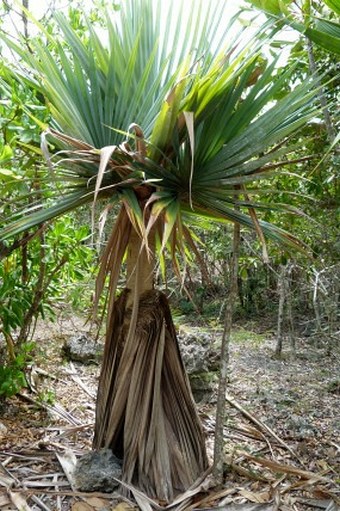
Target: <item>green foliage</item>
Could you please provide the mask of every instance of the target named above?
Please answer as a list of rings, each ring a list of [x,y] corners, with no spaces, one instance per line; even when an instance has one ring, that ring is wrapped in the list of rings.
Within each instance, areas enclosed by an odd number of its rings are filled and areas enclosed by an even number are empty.
[[[75,281],[88,279],[94,251],[88,246],[89,229],[78,225],[77,220],[66,217],[61,222],[57,222],[53,227],[42,227],[31,236],[26,230],[20,239],[11,238],[5,243],[0,244],[0,260],[7,256],[0,265],[0,326],[5,335],[17,338],[20,344],[26,340],[31,329],[33,322],[39,315],[53,317],[52,305],[58,300],[68,300],[68,292],[72,293],[72,303],[85,303],[86,299],[83,293],[76,294]],[[1,98],[0,105],[0,225],[6,223],[6,217],[16,209],[19,196],[24,212],[43,193],[47,198],[52,194],[49,173],[42,164],[41,137],[41,127],[49,118],[49,112],[41,94],[28,83],[11,75],[2,63],[0,85]]]
[[[338,21],[329,19],[333,13],[339,14],[339,3],[333,0],[329,0],[321,2],[321,10],[317,3],[314,9],[314,2],[307,1],[293,2],[289,0],[246,0],[255,7],[278,19],[280,23],[285,23],[307,37],[319,46],[332,53],[340,55],[340,25]],[[328,10],[323,9],[324,5],[328,6]]]
[[[54,405],[56,398],[56,394],[54,390],[52,389],[44,389],[40,391],[38,395],[38,400],[43,403],[45,403],[49,405]]]
[[[279,15],[283,12],[287,12],[287,6],[292,3],[292,0],[252,0],[252,5],[267,12],[271,14],[278,15]]]
[[[0,267],[0,282],[1,286],[0,291],[1,300],[0,319],[3,331],[8,335],[14,330],[23,324],[25,312],[30,307],[31,299],[31,290],[21,283],[21,267],[16,264],[16,255],[5,260],[3,264]]]
[[[340,16],[340,4],[338,0],[324,0],[324,3],[338,15]]]
[[[47,171],[41,167],[40,133],[43,122],[49,119],[47,107],[41,103],[42,97],[26,83],[16,79],[6,69],[2,62],[0,68],[0,185],[1,189],[0,198],[0,224],[4,223],[4,217],[11,214],[16,207],[16,200],[20,197],[25,197],[21,206],[25,207],[30,201],[32,204],[32,196],[39,194],[39,189],[43,186]],[[39,178],[39,185],[36,183]]]
[[[14,395],[21,390],[21,388],[27,386],[25,375],[25,370],[28,364],[32,359],[32,353],[35,347],[35,343],[24,343],[20,348],[15,358],[4,365],[0,365],[0,400],[10,397]]]
[[[27,327],[33,319],[39,316],[53,318],[53,304],[62,301],[68,302],[70,295],[74,306],[85,306],[88,294],[80,293],[75,283],[84,281],[88,282],[91,275],[94,251],[86,244],[89,234],[89,229],[85,226],[77,226],[75,220],[66,216],[52,226],[43,234],[34,238],[28,245],[14,252],[4,260],[0,268],[0,297],[1,301],[0,316],[0,324],[5,335],[12,335],[17,328],[21,332],[26,331],[24,338],[28,335]]]

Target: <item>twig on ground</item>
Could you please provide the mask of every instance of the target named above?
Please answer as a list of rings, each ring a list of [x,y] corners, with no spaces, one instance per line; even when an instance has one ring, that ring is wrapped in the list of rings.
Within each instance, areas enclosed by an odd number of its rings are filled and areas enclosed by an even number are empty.
[[[253,480],[265,482],[273,482],[273,479],[270,478],[258,473],[257,472],[248,470],[243,467],[240,466],[235,463],[232,463],[229,465],[231,469],[240,475],[247,478],[251,480]]]
[[[18,393],[17,396],[53,414],[55,414],[62,418],[71,424],[75,426],[81,425],[81,422],[64,409],[61,405],[57,404],[53,405],[49,405],[38,400],[32,398],[26,394],[22,393]]]
[[[8,490],[8,494],[12,503],[16,508],[19,511],[32,511],[32,508],[28,505],[26,500],[23,494],[23,492],[15,492]]]
[[[57,511],[61,511],[62,508],[61,499],[60,495],[57,495],[56,498],[56,503]],[[54,481],[55,485],[54,489],[57,490],[58,490],[58,474],[55,474],[53,478],[53,483]]]
[[[30,497],[39,507],[45,511],[52,511],[52,509],[43,502],[40,498],[35,495],[31,495],[31,497]]]
[[[331,503],[333,501],[325,500],[326,499],[321,500],[302,498],[298,497],[297,499],[296,497],[296,501],[304,505],[317,508],[320,509],[327,509]]]
[[[322,482],[334,484],[332,480],[324,477],[325,476],[308,471],[300,469],[296,467],[276,462],[262,458],[253,456],[245,452],[242,452],[242,455],[247,459],[255,463],[266,467],[276,472],[290,474],[298,476],[304,479],[319,481],[324,481]]]
[[[73,491],[74,489],[75,491],[74,484],[74,478],[73,476],[76,464],[76,457],[72,451],[68,450],[62,454],[60,453],[56,453],[57,458],[63,470],[70,485]]]
[[[261,429],[264,430],[272,436],[279,444],[290,452],[295,458],[299,459],[294,451],[270,428],[260,420],[255,417],[254,415],[249,412],[233,398],[226,394],[226,399],[228,402],[230,404]]]
[[[69,363],[70,368],[71,369],[67,371],[68,374],[76,384],[80,386],[85,393],[95,401],[96,397],[88,388],[83,382],[78,375],[77,376],[76,370],[72,362]]]
[[[71,436],[80,431],[82,431],[86,429],[93,429],[94,425],[93,421],[91,423],[78,426],[70,427],[65,427],[59,426],[61,427],[55,427],[45,428],[47,432],[48,431],[60,431],[59,435],[58,435],[54,438],[63,438],[69,436]]]

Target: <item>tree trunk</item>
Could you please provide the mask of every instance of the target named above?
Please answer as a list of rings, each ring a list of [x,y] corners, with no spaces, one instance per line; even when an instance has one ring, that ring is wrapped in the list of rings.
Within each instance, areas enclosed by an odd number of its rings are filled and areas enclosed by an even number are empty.
[[[213,473],[216,480],[222,485],[223,479],[224,445],[225,400],[227,386],[227,382],[229,359],[229,348],[234,310],[237,297],[237,283],[240,237],[240,225],[236,223],[234,226],[233,243],[233,251],[229,289],[229,293],[226,302],[225,316],[221,347],[221,355],[220,368],[219,383],[217,399],[216,422],[215,431],[214,460],[214,466]]]
[[[321,336],[322,331],[322,327],[321,314],[319,298],[319,287],[320,273],[315,270],[314,270],[315,279],[314,283],[313,296],[313,306],[315,315],[316,333]]]
[[[284,265],[280,265],[280,269],[278,279],[279,306],[278,311],[277,334],[275,353],[276,357],[281,357],[283,344],[283,332],[284,310],[284,306],[286,298],[286,288],[285,283],[286,273]]]
[[[127,258],[127,288],[131,290],[128,303],[131,304],[146,291],[152,290],[154,286],[155,257],[154,254],[154,236],[152,233],[149,237],[148,252],[145,246],[143,246],[141,238],[135,230],[131,229]]]
[[[106,339],[103,363],[98,392],[94,444],[95,449],[106,447],[123,460],[123,481],[136,486],[152,497],[169,501],[179,492],[186,490],[204,471],[208,465],[203,434],[178,346],[176,334],[166,296],[153,288],[154,259],[146,254],[140,239],[136,234],[132,234],[129,242],[127,268],[128,274],[128,287],[113,304]]]
[[[286,296],[286,306],[288,327],[290,343],[292,355],[295,359],[296,355],[296,344],[294,324],[293,311],[292,302],[293,296],[292,277],[292,273],[294,268],[293,264],[289,264],[287,271],[287,277],[285,280],[285,284],[286,288],[285,292]]]

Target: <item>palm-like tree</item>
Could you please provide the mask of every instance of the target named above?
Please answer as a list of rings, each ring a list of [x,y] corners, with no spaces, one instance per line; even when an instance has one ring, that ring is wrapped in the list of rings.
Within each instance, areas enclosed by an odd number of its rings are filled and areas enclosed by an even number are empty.
[[[52,121],[45,135],[52,157],[48,156],[51,172],[45,198],[40,190],[37,203],[19,210],[0,231],[2,241],[23,231],[51,220],[84,204],[105,199],[111,205],[120,204],[120,209],[101,258],[97,287],[98,297],[109,274],[109,293],[105,352],[98,393],[94,447],[106,446],[123,459],[124,482],[135,484],[149,494],[168,500],[177,492],[187,488],[208,466],[203,434],[181,359],[166,297],[154,288],[154,274],[166,250],[170,254],[175,272],[180,273],[179,259],[198,252],[190,229],[191,220],[200,216],[210,221],[231,221],[255,229],[261,238],[266,236],[289,246],[298,247],[298,242],[287,233],[258,219],[255,210],[270,207],[261,198],[260,180],[275,173],[290,160],[287,138],[314,115],[313,96],[308,83],[302,84],[279,101],[274,98],[290,74],[275,75],[275,63],[264,65],[260,50],[267,37],[265,29],[252,44],[243,43],[242,35],[235,35],[232,22],[226,26],[225,2],[216,0],[210,9],[205,9],[202,2],[188,15],[183,8],[175,13],[169,1],[167,8],[161,0],[125,0],[113,17],[107,15],[105,34],[96,32],[89,21],[86,33],[79,34],[61,13],[54,14],[60,36],[53,36],[41,26],[41,35],[30,42],[30,51],[8,39],[7,43],[22,59],[14,72],[17,79],[27,81],[44,95],[50,107]],[[126,289],[116,298],[117,281],[125,255],[127,270]]]

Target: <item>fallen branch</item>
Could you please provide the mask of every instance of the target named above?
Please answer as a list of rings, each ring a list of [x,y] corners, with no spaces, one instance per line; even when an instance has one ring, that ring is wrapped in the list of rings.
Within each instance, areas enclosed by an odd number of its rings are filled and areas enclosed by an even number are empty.
[[[228,425],[228,429],[234,430],[242,435],[255,440],[262,441],[266,441],[264,437],[262,432],[258,431],[258,429],[250,427],[251,426],[247,427],[237,425],[237,426],[232,425]]]
[[[217,507],[216,502],[231,496],[233,494],[237,493],[237,488],[229,488],[214,492],[213,491],[207,496],[202,497],[202,499],[195,502],[188,510],[200,508],[205,509],[206,506],[211,505],[215,505],[217,509],[218,507],[219,509],[220,501],[218,506]]]

